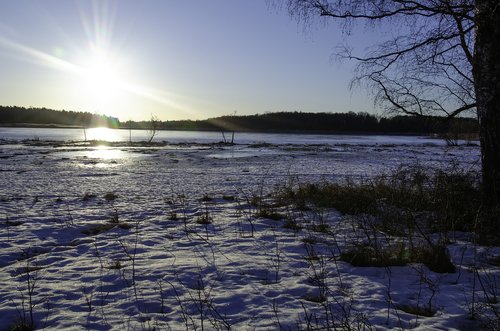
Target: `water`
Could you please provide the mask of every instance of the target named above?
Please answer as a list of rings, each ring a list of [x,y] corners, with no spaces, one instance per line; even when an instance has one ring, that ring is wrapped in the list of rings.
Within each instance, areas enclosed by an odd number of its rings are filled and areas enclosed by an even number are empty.
[[[445,145],[444,140],[431,138],[424,136],[398,136],[376,135],[341,135],[262,133],[244,133],[236,132],[234,138],[235,144],[265,144],[320,145],[337,145],[341,144],[352,145]],[[129,141],[129,137],[134,141],[148,141],[150,136],[148,130],[134,130],[130,131],[125,129],[92,128],[86,130],[73,128],[0,128],[0,139],[21,141],[26,139],[65,141],[83,141],[86,135],[87,140],[120,141]],[[181,131],[157,131],[153,141],[164,141],[175,144],[180,143],[214,143],[223,141],[223,135],[219,132]],[[231,132],[225,133],[227,141],[231,139]]]

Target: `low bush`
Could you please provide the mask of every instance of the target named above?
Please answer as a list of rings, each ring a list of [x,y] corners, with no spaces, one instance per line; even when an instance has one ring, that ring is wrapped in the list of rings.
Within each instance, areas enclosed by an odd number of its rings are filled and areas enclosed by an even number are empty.
[[[7,328],[6,330],[11,331],[28,331],[35,330],[35,326],[30,323],[26,321],[19,320]]]
[[[457,270],[451,261],[449,253],[447,249],[444,245],[434,245],[432,246],[423,246],[416,249],[412,250],[412,258],[414,262],[418,262],[422,263],[432,271],[439,273],[453,273]]]
[[[330,229],[330,227],[328,224],[321,222],[322,223],[312,224],[310,225],[309,229],[314,232],[323,233],[329,233]]]
[[[234,201],[235,199],[235,197],[231,195],[224,195],[222,196],[223,200],[228,201]]]
[[[97,197],[97,195],[93,193],[87,192],[86,192],[83,197],[82,200],[84,201],[88,201]]]
[[[4,224],[7,226],[19,226],[25,223],[21,221],[12,221],[7,218]]]
[[[421,263],[431,270],[437,273],[453,273],[457,270],[450,259],[450,255],[444,245],[423,245],[415,247],[406,247],[403,245],[382,247],[384,248],[363,245],[357,245],[340,254],[340,260],[347,262],[354,266],[365,267],[377,267],[400,266],[404,266],[410,263]]]
[[[115,225],[113,224],[100,224],[102,225],[97,225],[87,229],[81,231],[82,234],[89,235],[96,235],[103,232],[107,231],[115,227]]]
[[[379,249],[365,245],[358,245],[340,254],[340,260],[347,262],[354,266],[363,267],[375,267],[398,266],[403,266],[410,262],[407,252],[403,249],[399,250]]]
[[[117,197],[117,195],[113,192],[107,192],[104,196],[105,200],[108,201],[114,201]]]
[[[208,225],[212,223],[212,217],[207,213],[202,215],[201,215],[196,219],[196,223],[199,224],[204,225]]]
[[[366,182],[326,183],[307,183],[293,187],[291,186],[280,188],[276,194],[281,203],[293,204],[297,208],[302,210],[313,208],[334,208],[344,214],[357,215],[374,215],[378,220],[382,229],[396,235],[402,225],[411,227],[417,222],[424,224],[430,231],[439,232],[454,230],[476,232],[479,242],[498,245],[499,238],[496,234],[498,218],[500,214],[500,208],[486,210],[482,204],[479,174],[474,172],[465,172],[455,169],[448,171],[438,170],[433,173],[425,171],[419,167],[399,170],[388,176],[380,176]]]
[[[284,223],[283,226],[284,228],[292,230],[297,232],[301,230],[303,228],[301,224],[299,224],[296,220],[290,219],[287,218]]]
[[[123,268],[124,267],[120,261],[118,260],[116,260],[114,261],[105,267],[106,268],[112,270],[119,270]]]
[[[277,212],[270,209],[264,208],[263,208],[256,213],[255,217],[260,218],[265,218],[273,220],[280,220],[284,218],[285,217],[281,214]]]
[[[168,216],[168,219],[174,221],[175,221],[179,220],[179,216],[178,215],[175,211],[171,211]]]
[[[327,299],[324,295],[320,294],[316,295],[306,295],[302,298],[306,301],[307,301],[320,304],[326,301]]]
[[[134,226],[126,222],[121,222],[119,223],[118,224],[118,228],[126,230],[132,229],[131,228]]]
[[[205,202],[209,202],[213,200],[213,198],[209,195],[204,195],[200,200],[200,201]]]
[[[318,239],[316,237],[312,236],[308,236],[301,239],[301,240],[304,244],[308,244],[311,245],[316,244],[318,243]]]

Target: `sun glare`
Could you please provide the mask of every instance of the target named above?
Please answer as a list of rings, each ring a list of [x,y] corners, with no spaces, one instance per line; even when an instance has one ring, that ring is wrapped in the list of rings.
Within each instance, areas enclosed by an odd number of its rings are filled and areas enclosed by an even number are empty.
[[[155,88],[138,81],[138,77],[130,66],[131,62],[129,58],[123,56],[123,52],[112,51],[111,46],[105,43],[91,43],[90,47],[76,52],[76,56],[64,59],[57,56],[64,57],[60,50],[54,54],[46,53],[41,51],[0,36],[0,47],[4,46],[23,55],[28,60],[33,61],[39,65],[71,74],[71,79],[64,87],[65,93],[59,94],[58,97],[79,105],[80,109],[92,112],[104,113],[116,116],[124,112],[131,113],[131,103],[140,104],[141,101],[131,98],[131,96],[138,97],[168,107],[177,113],[181,112],[187,114],[198,117],[198,114],[179,102],[180,99],[190,102],[191,98],[173,93],[171,91]]]
[[[112,129],[107,128],[103,127],[100,127],[96,128],[91,128],[87,130],[87,137],[89,140],[106,141],[118,141],[120,140],[120,136]]]

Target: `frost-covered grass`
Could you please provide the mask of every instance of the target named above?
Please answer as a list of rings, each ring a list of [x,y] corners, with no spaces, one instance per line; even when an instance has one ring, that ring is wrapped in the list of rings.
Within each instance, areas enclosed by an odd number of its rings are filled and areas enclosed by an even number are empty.
[[[392,174],[402,166],[419,165],[429,169],[449,169],[449,163],[456,160],[465,174],[477,169],[479,154],[477,147],[407,146],[304,146],[268,145],[264,147],[183,144],[125,145],[101,147],[95,144],[5,143],[0,146],[0,324],[2,329],[59,329],[256,330],[431,329],[469,330],[498,328],[500,249],[496,246],[486,246],[466,229],[434,226],[434,222],[422,224],[420,217],[435,215],[434,209],[422,212],[413,209],[413,198],[401,205],[380,204],[382,197],[359,198],[354,210],[304,200],[298,204],[277,198],[277,193],[314,183],[367,183],[376,176]],[[441,254],[453,265],[454,271],[431,270],[425,262]],[[392,219],[402,210],[412,210],[416,227],[410,227],[407,219]],[[452,216],[452,204],[448,213],[451,225],[460,215]],[[370,212],[379,210],[382,205],[387,212],[380,214]]]

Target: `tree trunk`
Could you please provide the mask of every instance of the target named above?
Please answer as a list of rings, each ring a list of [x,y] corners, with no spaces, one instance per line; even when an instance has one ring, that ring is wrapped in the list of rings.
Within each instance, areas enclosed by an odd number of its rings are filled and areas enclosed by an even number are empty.
[[[484,201],[491,206],[500,204],[500,6],[497,0],[476,0],[476,24],[473,75],[474,75],[478,118],[480,125],[480,135],[482,163]]]

